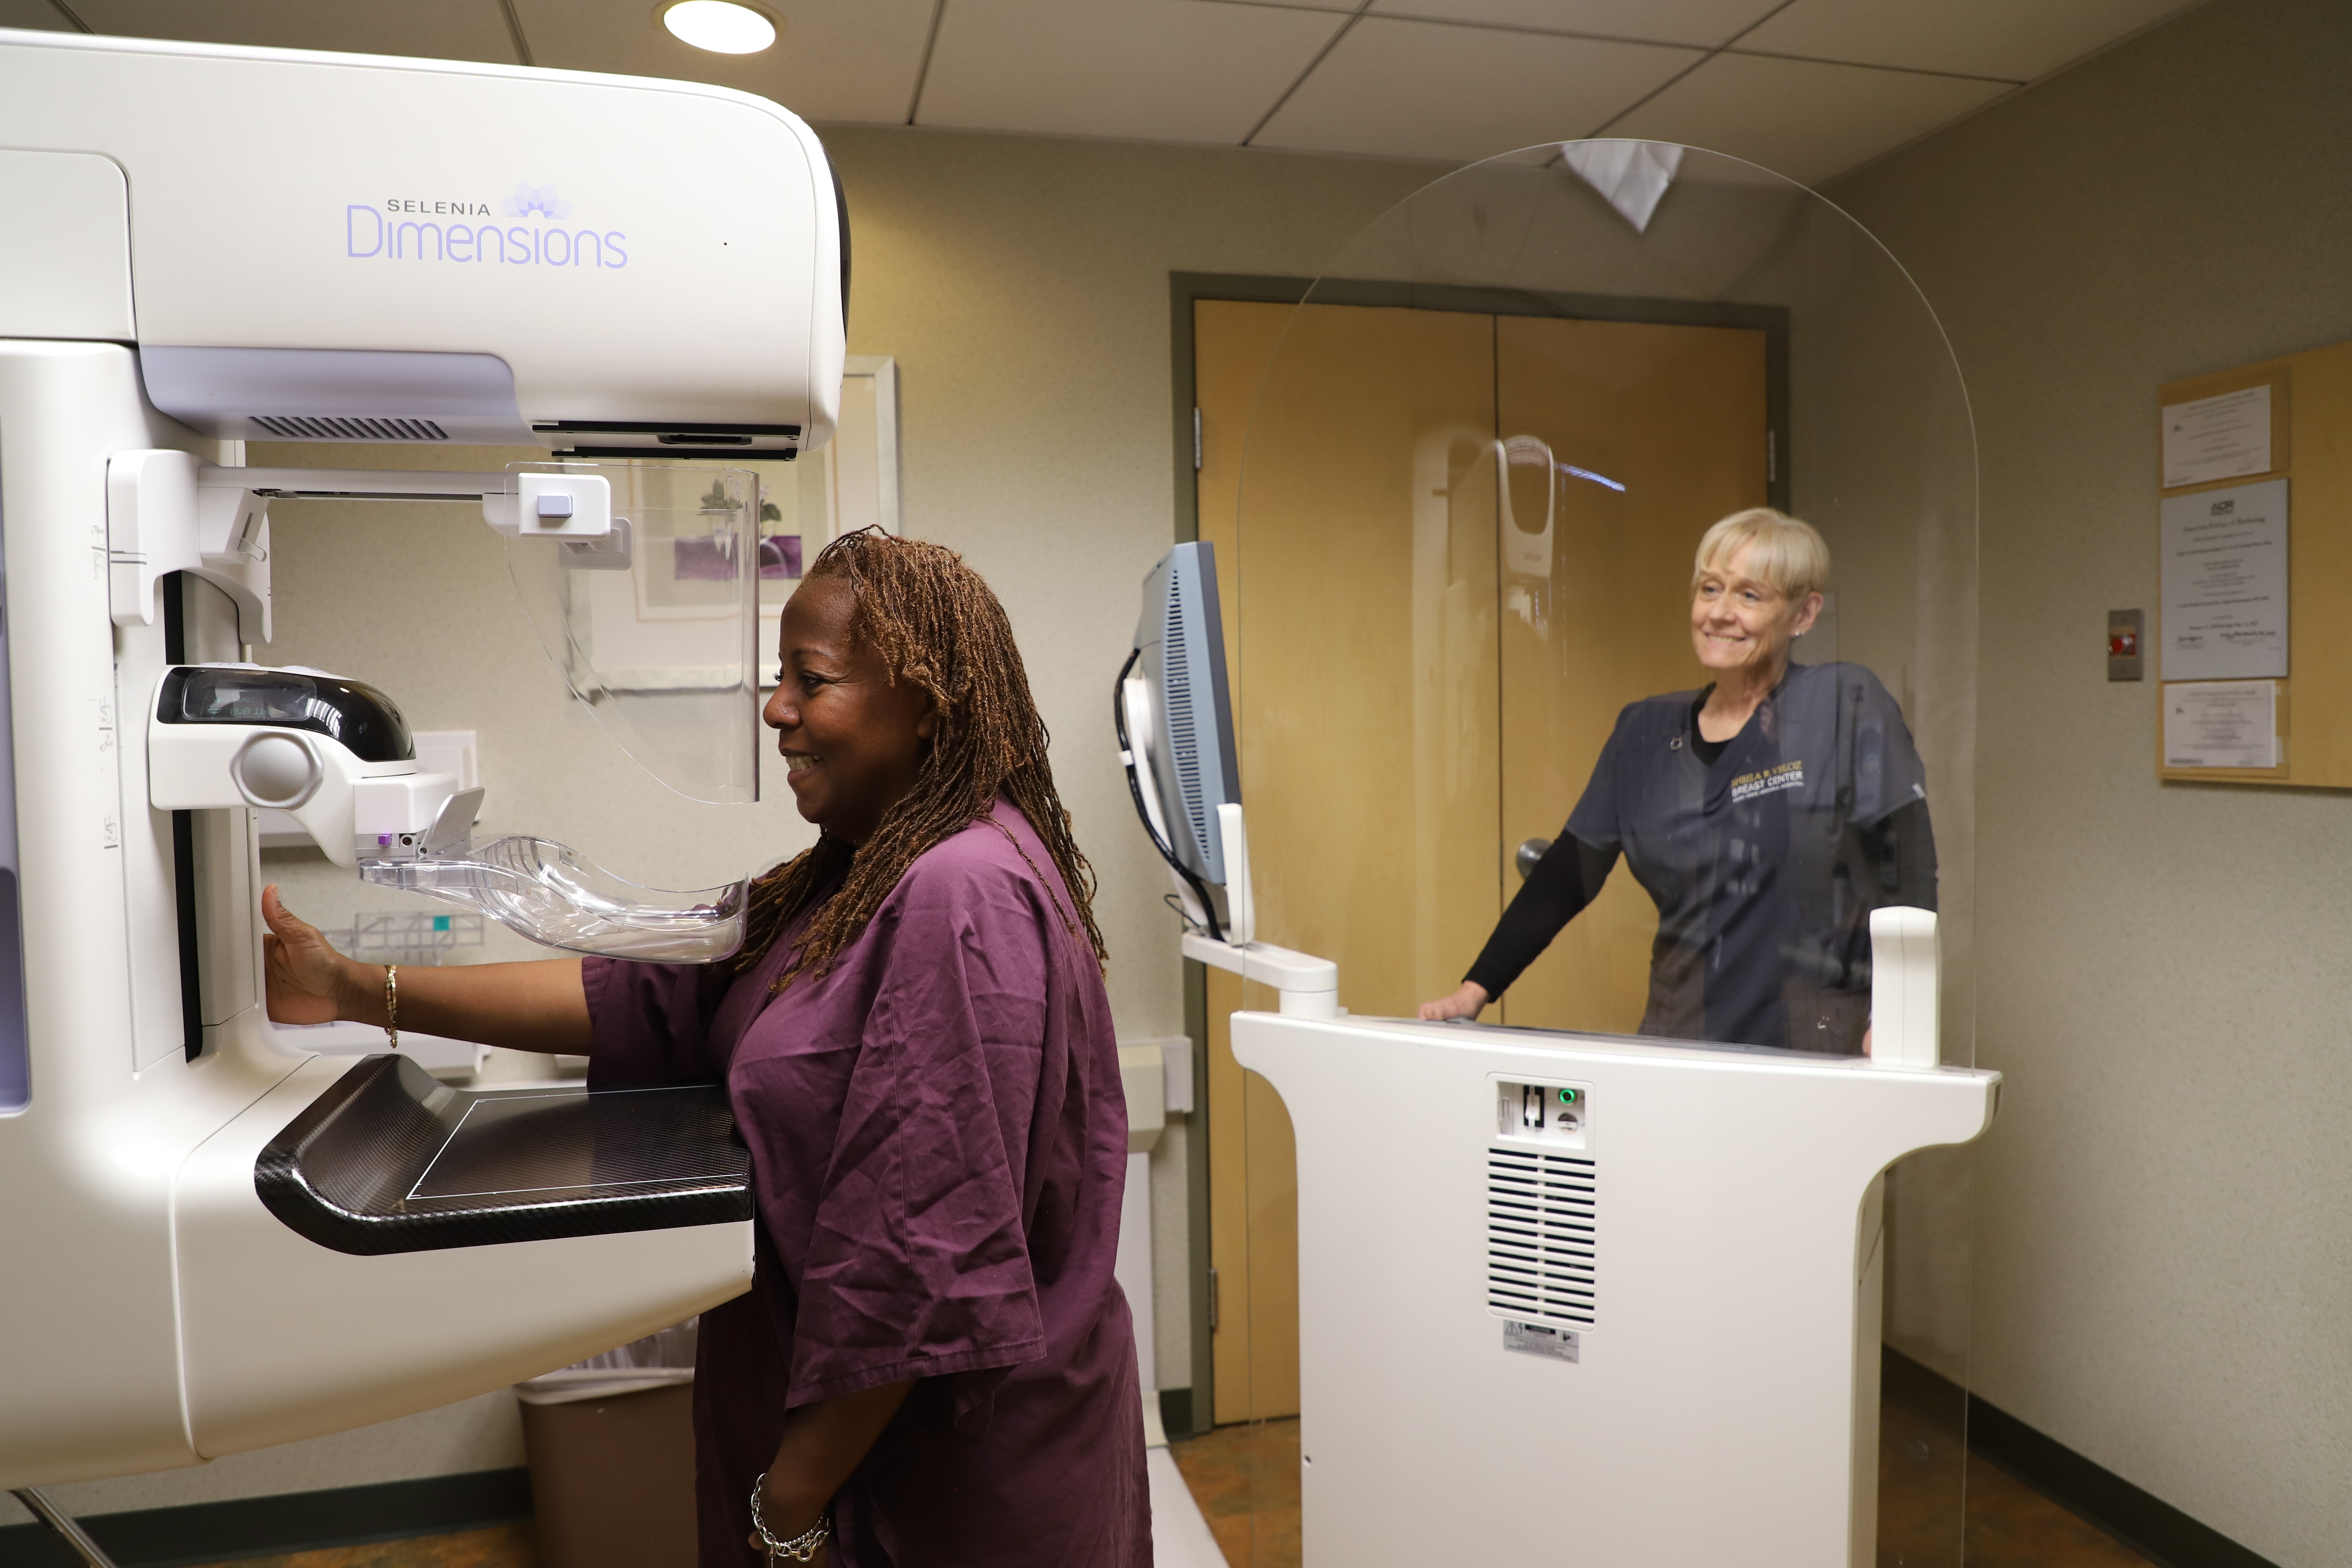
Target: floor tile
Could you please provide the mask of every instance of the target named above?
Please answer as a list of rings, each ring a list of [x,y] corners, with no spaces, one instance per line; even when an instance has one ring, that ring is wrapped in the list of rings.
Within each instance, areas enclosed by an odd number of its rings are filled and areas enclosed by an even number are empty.
[[[1967,1457],[1965,1498],[1960,1487],[1961,1448],[1940,1427],[1891,1404],[1881,1415],[1879,1568],[1961,1568],[1963,1542],[1967,1568],[2154,1568],[2145,1558],[1979,1457]],[[1297,1568],[1301,1562],[1297,1423],[1291,1420],[1222,1428],[1199,1437],[1171,1443],[1170,1449],[1232,1568]]]

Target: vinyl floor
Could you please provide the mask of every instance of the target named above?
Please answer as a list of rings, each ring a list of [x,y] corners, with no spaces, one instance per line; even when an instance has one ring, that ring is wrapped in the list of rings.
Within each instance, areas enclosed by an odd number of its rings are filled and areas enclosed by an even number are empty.
[[[2153,1568],[2149,1561],[1979,1457],[1967,1458],[1965,1505],[1957,1507],[1961,1454],[1939,1428],[1892,1403],[1882,1410],[1879,1568]],[[1171,1452],[1231,1568],[1297,1568],[1300,1562],[1299,1451],[1296,1420],[1224,1428],[1170,1446]]]
[[[541,1568],[536,1539],[530,1525],[520,1523],[455,1533],[240,1560],[232,1568]]]

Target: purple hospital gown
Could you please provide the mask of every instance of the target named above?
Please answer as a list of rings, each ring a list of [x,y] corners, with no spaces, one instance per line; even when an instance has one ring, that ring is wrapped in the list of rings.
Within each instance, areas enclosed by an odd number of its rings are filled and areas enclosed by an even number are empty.
[[[751,971],[587,959],[583,974],[594,1028],[591,1085],[601,1089],[723,1079],[751,1155],[758,1214],[752,1290],[702,1315],[694,1398],[702,1568],[753,1568],[748,1497],[794,1406],[903,1379],[920,1381],[836,1499],[835,1562],[845,1568],[1134,1568],[1151,1561],[1141,1414],[1131,1315],[1112,1274],[1126,1163],[1126,1119],[1116,1047],[1100,973],[1046,849],[1020,811],[1000,799],[992,814],[919,857],[828,975],[770,994],[806,917]]]

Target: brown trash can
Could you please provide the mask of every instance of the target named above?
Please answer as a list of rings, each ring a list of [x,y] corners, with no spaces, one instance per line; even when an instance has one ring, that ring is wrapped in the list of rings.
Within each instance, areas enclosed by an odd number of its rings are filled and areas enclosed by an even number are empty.
[[[524,1402],[520,1410],[543,1568],[697,1568],[691,1383],[673,1383],[603,1396],[556,1403]]]

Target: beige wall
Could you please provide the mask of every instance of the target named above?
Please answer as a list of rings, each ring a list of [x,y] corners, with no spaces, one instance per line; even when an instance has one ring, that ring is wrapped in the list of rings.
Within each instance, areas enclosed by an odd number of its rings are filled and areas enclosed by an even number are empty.
[[[2283,1565],[2342,1564],[2352,1529],[2352,1079],[2343,997],[2352,932],[2352,799],[2337,794],[2158,784],[2151,773],[2158,687],[2105,681],[2105,611],[2156,602],[2157,386],[2162,382],[2352,338],[2352,10],[2336,0],[2220,0],[1832,189],[1912,270],[1948,326],[1973,395],[1982,474],[1982,664],[1979,787],[1979,1061],[2008,1075],[2001,1114],[1979,1157],[1973,1382],[1990,1401]],[[2352,526],[2352,519],[2296,518],[2296,529]]]
[[[1169,280],[1171,270],[1309,275],[1361,226],[1431,176],[1428,165],[876,129],[826,133],[851,208],[855,246],[850,352],[897,356],[901,374],[905,528],[962,550],[1005,600],[1055,742],[1056,778],[1103,884],[1097,909],[1113,953],[1109,984],[1119,1035],[1137,1039],[1181,1035],[1184,1025],[1175,921],[1160,901],[1167,879],[1136,827],[1108,724],[1109,686],[1130,643],[1141,576],[1173,539]],[[799,848],[810,837],[773,775],[758,807],[713,808],[679,801],[620,761],[581,712],[567,710],[557,677],[513,616],[498,539],[465,507],[283,504],[273,511],[280,636],[260,658],[320,666],[383,685],[419,728],[480,731],[488,831],[530,830],[563,840],[623,874],[667,886],[693,887],[744,874]],[[521,1462],[512,1399],[502,1394],[376,1427],[185,1471],[61,1489],[68,1507],[98,1511],[370,1482]],[[1158,1354],[1163,1385],[1190,1383],[1182,1117],[1175,1116],[1153,1159]],[[310,855],[272,854],[266,868],[299,910],[324,926],[399,903]],[[249,461],[489,468],[523,453],[256,447]],[[496,932],[487,957],[533,957],[538,950]],[[25,1517],[0,1497],[0,1524]]]
[[[1183,1032],[1175,923],[1160,901],[1167,879],[1137,827],[1108,722],[1110,684],[1131,642],[1142,574],[1173,540],[1169,272],[1180,270],[1309,275],[1358,228],[1431,175],[1424,166],[1043,140],[846,129],[826,133],[850,205],[855,248],[851,352],[898,355],[901,368],[907,527],[961,549],[1004,598],[1055,740],[1056,776],[1106,889],[1098,910],[1113,954],[1111,994],[1122,1035],[1163,1036]]]

